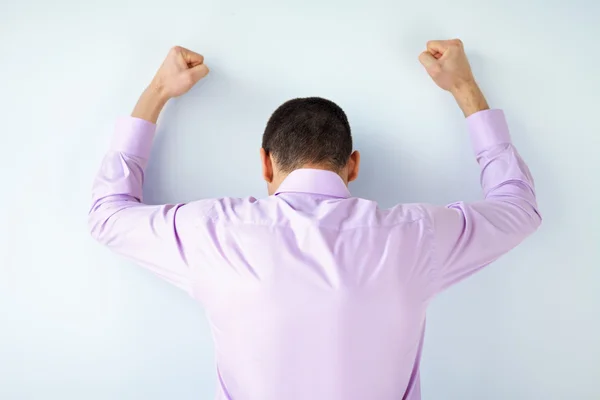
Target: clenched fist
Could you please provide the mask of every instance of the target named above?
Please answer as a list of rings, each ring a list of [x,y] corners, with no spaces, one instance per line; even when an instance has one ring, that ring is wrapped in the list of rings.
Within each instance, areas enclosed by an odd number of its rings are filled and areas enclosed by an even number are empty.
[[[192,51],[178,46],[176,46],[171,49],[163,63],[157,72],[152,82],[151,86],[167,99],[179,96],[190,90],[197,82],[208,74],[209,70],[204,63],[204,57]]]
[[[469,116],[476,112],[484,110],[489,108],[487,103],[473,76],[469,63],[464,50],[462,42],[458,39],[452,40],[443,40],[429,41],[427,44],[427,50],[420,54],[419,60],[433,80],[439,87],[452,93],[465,116]]]
[[[445,90],[454,91],[463,86],[474,83],[474,78],[461,41],[457,39],[452,40],[428,41],[426,50],[419,56],[419,60],[437,85]]]
[[[156,124],[159,115],[166,102],[171,98],[179,96],[190,90],[197,82],[208,74],[209,70],[204,63],[204,57],[190,50],[177,46],[171,49],[163,63],[157,72],[151,83],[142,94],[132,113],[133,117],[143,119]]]

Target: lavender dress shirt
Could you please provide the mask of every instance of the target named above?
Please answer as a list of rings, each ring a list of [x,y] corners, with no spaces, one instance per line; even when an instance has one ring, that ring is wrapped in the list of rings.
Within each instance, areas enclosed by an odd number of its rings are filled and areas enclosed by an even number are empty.
[[[520,243],[541,224],[531,174],[511,142],[503,111],[487,109],[467,118],[473,149],[480,167],[484,200],[468,204],[460,202],[444,206],[421,204],[401,204],[389,209],[380,209],[375,201],[352,197],[341,178],[333,172],[299,168],[286,178],[275,195],[258,200],[252,197],[205,199],[186,204],[148,205],[142,203],[142,184],[156,126],[144,120],[129,118],[119,119],[111,149],[105,157],[93,186],[93,202],[89,216],[89,228],[93,237],[117,253],[127,257],[189,293],[205,307],[214,338],[218,377],[217,399],[252,400],[420,400],[419,365],[423,341],[427,305],[438,292],[478,271]]]

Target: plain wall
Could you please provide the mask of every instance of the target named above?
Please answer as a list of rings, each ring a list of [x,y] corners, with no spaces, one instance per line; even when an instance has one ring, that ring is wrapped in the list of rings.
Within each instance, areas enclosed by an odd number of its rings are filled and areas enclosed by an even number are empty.
[[[463,117],[451,97],[436,87],[416,60],[428,39],[459,37],[464,41],[477,78],[492,106],[505,109],[515,144],[533,172],[544,222],[540,230],[515,250],[480,273],[440,295],[430,307],[422,369],[424,399],[600,399],[600,111],[600,3],[596,1],[361,1],[96,1],[0,1],[0,255],[0,399],[211,399],[216,390],[212,339],[201,306],[146,271],[110,253],[91,239],[86,228],[92,180],[108,147],[116,117],[128,114],[172,45],[181,45],[203,53],[212,71],[209,77],[185,96],[170,102],[162,115],[145,186],[145,200],[150,203],[190,201],[201,197],[267,195],[261,180],[258,155],[262,131],[271,112],[288,98],[316,95],[332,99],[345,109],[352,124],[356,146],[363,154],[361,177],[351,188],[353,195],[377,199],[384,208],[399,202],[447,203],[480,199],[479,170],[472,155]]]

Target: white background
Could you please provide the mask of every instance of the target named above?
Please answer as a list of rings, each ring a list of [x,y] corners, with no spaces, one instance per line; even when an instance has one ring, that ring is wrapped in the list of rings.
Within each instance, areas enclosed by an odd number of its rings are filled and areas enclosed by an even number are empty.
[[[534,174],[544,224],[535,235],[491,267],[437,297],[430,310],[422,369],[424,399],[600,399],[600,111],[600,4],[596,1],[354,1],[102,1],[0,1],[0,223],[0,399],[211,399],[215,386],[213,347],[202,309],[183,293],[103,249],[90,238],[85,228],[92,180],[110,140],[115,118],[128,113],[172,45],[186,46],[204,54],[212,75],[187,95],[171,102],[163,114],[147,176],[146,201],[152,203],[187,201],[208,196],[265,196],[266,188],[260,178],[258,153],[262,131],[271,111],[288,98],[316,95],[332,99],[347,111],[363,161],[361,177],[351,188],[354,195],[373,198],[386,207],[398,202],[446,203],[479,198],[478,170],[471,153],[463,118],[450,96],[435,87],[416,60],[428,39],[459,37],[464,41],[475,73],[492,106],[505,109],[515,143]]]

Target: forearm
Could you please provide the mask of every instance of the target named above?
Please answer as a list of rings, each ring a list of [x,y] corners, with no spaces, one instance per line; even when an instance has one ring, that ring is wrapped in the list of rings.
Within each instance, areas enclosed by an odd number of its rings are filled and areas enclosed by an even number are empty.
[[[503,112],[499,110],[490,110],[487,102],[482,92],[474,80],[470,80],[450,90],[466,117],[475,153],[482,172],[481,181],[485,196],[489,199],[495,196],[515,196],[535,207],[535,200],[533,179],[526,165],[512,144],[507,124]]]
[[[133,117],[142,119],[150,122],[156,124],[159,116],[168,99],[162,92],[160,89],[150,85],[141,95],[131,115]]]
[[[493,261],[519,244],[539,227],[541,218],[537,205],[533,179],[527,166],[519,155],[512,143],[504,114],[501,110],[480,110],[466,118],[475,155],[481,169],[481,183],[485,200],[469,203],[457,202],[444,207],[427,206],[431,216],[435,241],[434,249],[435,283],[433,290],[437,292],[467,277]]]
[[[127,117],[119,119],[113,137],[111,148],[104,158],[93,185],[92,206],[89,215],[90,228],[94,234],[100,234],[100,228],[105,228],[107,219],[121,210],[142,201],[142,188],[144,171],[148,160],[158,117],[167,100],[150,86],[141,95],[132,113],[132,118]]]
[[[90,217],[101,218],[104,214],[100,212],[108,204],[114,206],[118,203],[123,206],[129,206],[123,201],[138,202],[142,201],[142,186],[144,178],[144,173],[148,160],[156,128],[155,124],[140,118],[124,117],[117,121],[110,148],[104,157],[93,184],[92,201],[92,207],[90,211]]]
[[[459,86],[451,91],[451,92],[466,118],[477,112],[489,109],[488,103],[476,82],[473,81]]]
[[[472,143],[474,152],[481,169],[481,184],[486,201],[494,202],[496,206],[500,203],[505,205],[513,213],[526,215],[525,219],[537,224],[539,219],[533,179],[530,171],[512,143],[504,113],[500,110],[482,110],[467,118]],[[529,231],[530,226],[523,226],[524,230]]]

